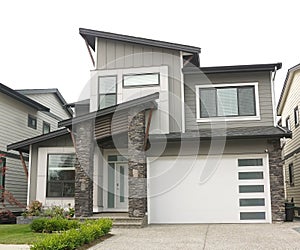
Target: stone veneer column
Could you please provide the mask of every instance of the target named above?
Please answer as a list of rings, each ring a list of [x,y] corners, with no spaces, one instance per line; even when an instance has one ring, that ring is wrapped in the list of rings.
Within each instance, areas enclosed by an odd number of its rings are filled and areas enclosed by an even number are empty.
[[[76,152],[78,158],[75,165],[75,217],[87,217],[92,216],[93,212],[93,164],[94,142],[93,138],[94,136],[94,125],[92,121],[88,121],[75,125],[75,134]]]
[[[133,108],[129,111],[128,118],[128,170],[129,192],[128,202],[129,210],[129,217],[142,217],[145,215],[147,208],[147,188],[146,184],[147,179],[146,158],[144,149],[145,127],[145,111],[141,111],[137,108]]]
[[[275,139],[273,140],[268,140],[269,160],[270,187],[271,194],[271,198],[272,220],[275,221],[280,221],[284,220],[285,212],[285,208],[284,204],[285,200],[284,189],[283,164],[281,156],[280,139]]]

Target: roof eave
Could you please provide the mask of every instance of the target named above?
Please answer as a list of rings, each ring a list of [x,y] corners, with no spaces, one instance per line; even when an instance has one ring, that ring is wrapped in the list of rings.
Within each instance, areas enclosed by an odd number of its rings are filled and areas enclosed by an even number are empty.
[[[198,47],[192,46],[173,43],[155,40],[137,37],[106,32],[88,29],[82,28],[79,29],[79,34],[86,40],[91,48],[95,51],[95,38],[101,38],[114,40],[136,44],[139,44],[151,46],[164,48],[176,50],[186,52],[195,53],[199,54],[202,50]]]

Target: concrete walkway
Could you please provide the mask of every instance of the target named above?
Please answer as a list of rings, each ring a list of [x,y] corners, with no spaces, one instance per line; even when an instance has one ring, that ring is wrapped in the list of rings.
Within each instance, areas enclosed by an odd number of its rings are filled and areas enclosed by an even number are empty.
[[[90,249],[90,250],[103,249],[123,250],[130,249],[190,249],[209,249],[213,250],[218,249],[228,249],[232,250],[237,249],[294,249],[300,249],[300,222],[292,223],[268,224],[214,224],[206,225],[202,224],[198,225],[159,225],[151,226],[141,229],[113,229],[111,233],[115,235]]]

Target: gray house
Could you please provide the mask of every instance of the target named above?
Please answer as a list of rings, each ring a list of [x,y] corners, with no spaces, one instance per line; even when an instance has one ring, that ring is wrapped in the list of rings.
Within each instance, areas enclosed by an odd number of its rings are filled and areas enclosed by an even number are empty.
[[[8,152],[6,148],[8,144],[35,136],[48,133],[58,129],[57,125],[59,121],[72,117],[72,110],[64,108],[65,101],[57,89],[31,90],[22,90],[16,91],[0,83],[0,113],[1,117],[0,128],[0,152],[1,158],[0,169],[1,173],[0,180],[1,191],[0,189],[1,206],[6,208],[14,212],[21,211],[23,206],[27,205],[27,168],[29,161],[29,156],[18,151],[12,151]],[[34,94],[34,96],[29,95],[29,92]]]
[[[148,223],[265,223],[284,219],[284,190],[280,143],[281,136],[290,137],[290,132],[276,125],[273,83],[274,74],[281,68],[281,63],[214,67],[201,67],[199,58],[200,48],[196,47],[116,34],[80,28],[80,34],[86,42],[89,51],[94,50],[96,57],[91,57],[94,67],[91,72],[89,101],[83,100],[78,103],[81,111],[83,106],[86,111],[75,117],[59,122],[59,126],[65,129],[9,145],[9,149],[18,150],[29,153],[31,157],[29,195],[29,200],[38,199],[47,205],[58,204],[74,203],[77,216],[90,216],[94,213],[115,212],[126,212],[131,217],[147,218]]]

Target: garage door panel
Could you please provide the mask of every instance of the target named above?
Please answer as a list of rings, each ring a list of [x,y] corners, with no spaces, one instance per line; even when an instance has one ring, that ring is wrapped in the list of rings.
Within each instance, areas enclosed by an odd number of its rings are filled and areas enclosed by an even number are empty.
[[[239,180],[238,164],[237,157],[230,156],[226,156],[211,162],[200,156],[194,157],[162,157],[153,161],[148,164],[148,211],[149,223],[228,223],[247,222],[247,218],[262,218],[262,214],[256,214],[256,212],[261,213],[266,210],[266,206],[262,207],[252,207],[252,209],[246,206],[240,207],[240,198],[265,198],[266,192],[254,194],[249,193],[241,194],[239,191],[239,185],[251,185],[257,183],[255,180]],[[203,178],[203,174],[209,173],[209,178]],[[260,185],[264,185],[264,180],[258,180]],[[248,170],[243,166],[243,172]],[[266,205],[269,202],[265,200]],[[212,165],[216,163],[219,165]]]

